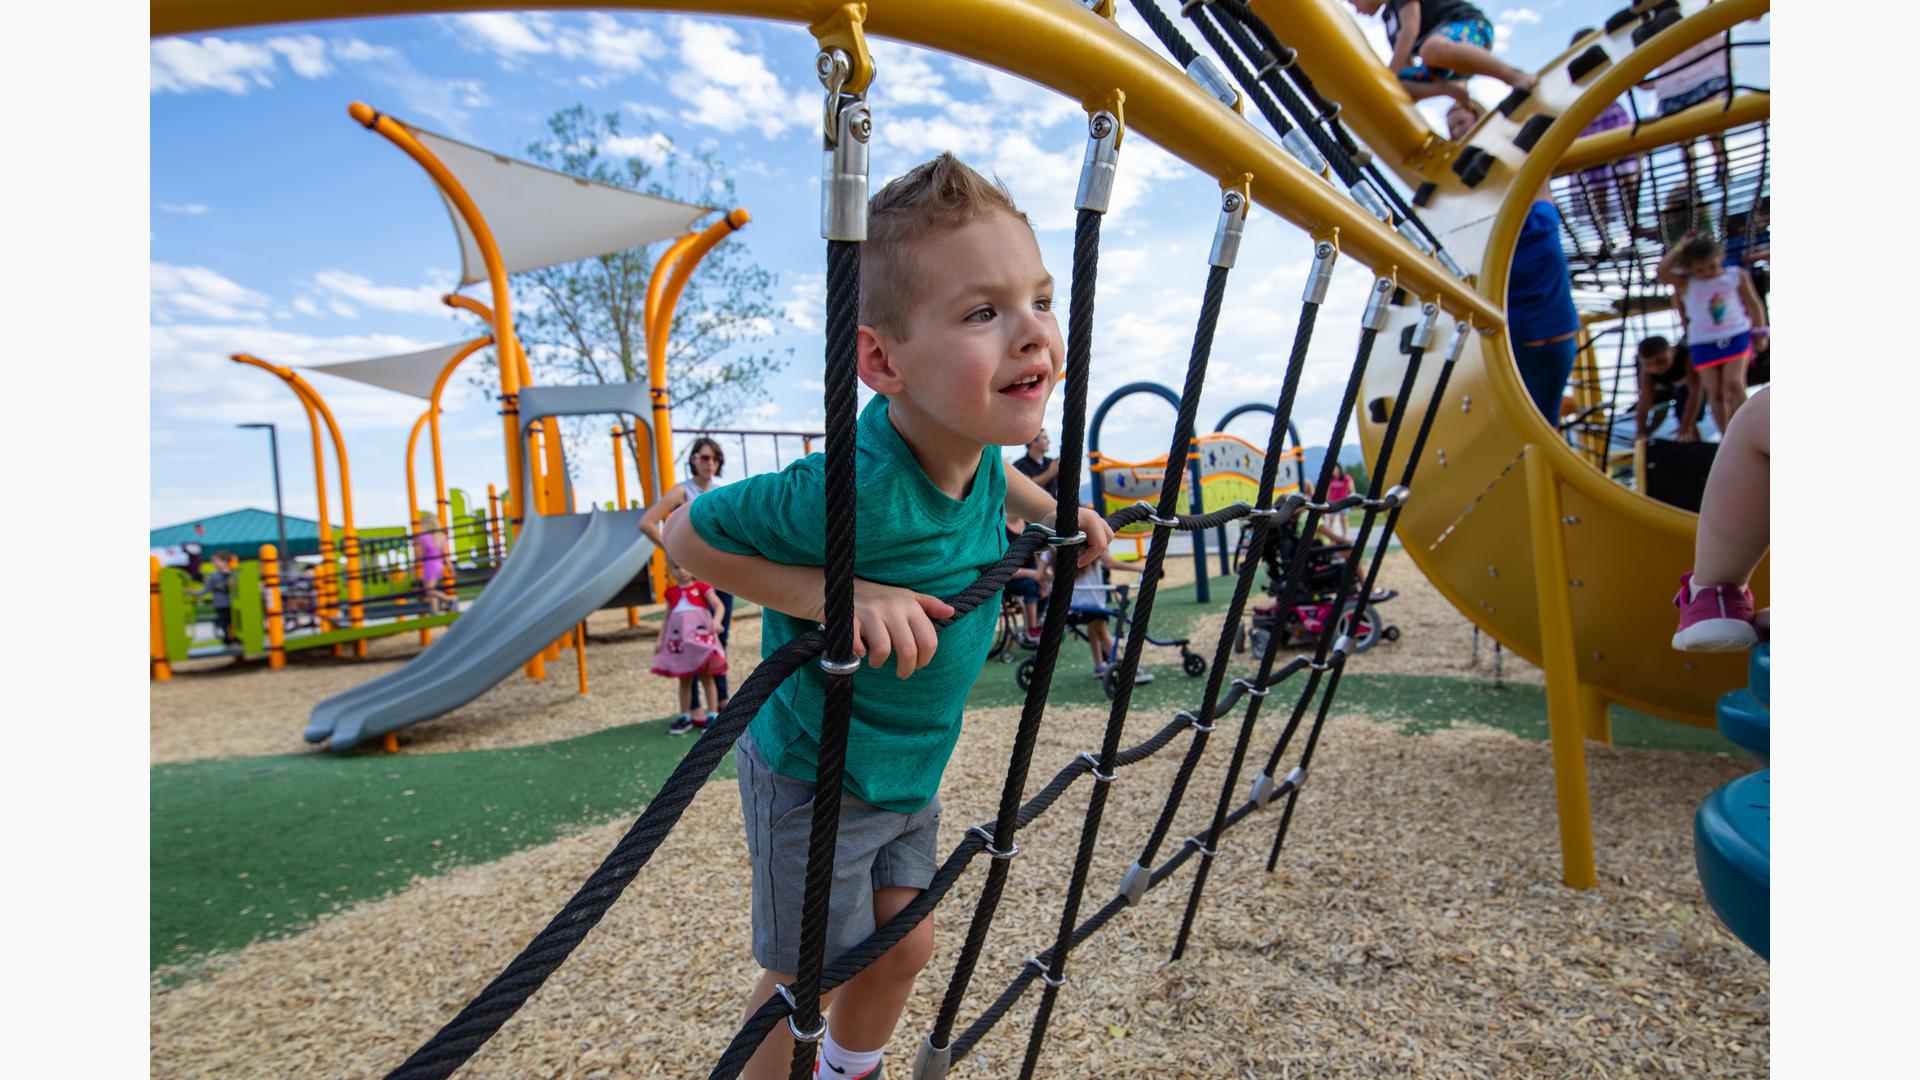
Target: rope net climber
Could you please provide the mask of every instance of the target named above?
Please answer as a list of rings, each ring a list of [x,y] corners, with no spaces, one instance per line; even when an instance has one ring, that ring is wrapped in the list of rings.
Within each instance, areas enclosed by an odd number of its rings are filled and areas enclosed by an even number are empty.
[[[1147,522],[1152,528],[1132,618],[1100,744],[1066,761],[1031,795],[1027,784],[1071,605],[1071,588],[1052,590],[994,819],[966,830],[923,892],[862,942],[833,958],[825,954],[826,917],[851,705],[853,642],[855,399],[854,340],[871,121],[847,53],[830,46],[818,58],[826,96],[823,233],[828,242],[825,352],[826,624],[786,642],[748,676],[618,844],[561,910],[475,999],[389,1075],[411,1079],[448,1076],[489,1039],[567,958],[649,860],[772,690],[807,663],[819,663],[828,675],[809,843],[797,977],[749,1017],[711,1068],[715,1080],[735,1077],[774,1025],[786,1023],[796,1039],[791,1076],[809,1077],[824,1025],[819,998],[872,964],[946,899],[978,855],[989,860],[932,1029],[924,1037],[913,1075],[934,1080],[964,1059],[1037,982],[1041,984],[1020,1075],[1037,1075],[1052,1011],[1068,985],[1073,950],[1197,858],[1171,955],[1186,953],[1211,867],[1231,830],[1280,801],[1266,866],[1277,863],[1352,647],[1346,636],[1323,635],[1312,654],[1281,661],[1282,634],[1270,634],[1252,676],[1228,679],[1235,633],[1270,545],[1300,515],[1305,536],[1329,513],[1363,512],[1353,552],[1340,578],[1333,610],[1364,611],[1454,365],[1471,331],[1465,320],[1454,325],[1433,392],[1417,418],[1406,415],[1428,351],[1439,336],[1440,308],[1412,300],[1387,276],[1370,281],[1357,347],[1328,444],[1342,446],[1380,333],[1392,307],[1416,303],[1419,316],[1405,339],[1405,369],[1365,491],[1328,503],[1293,494],[1276,502],[1274,489],[1312,338],[1340,253],[1333,242],[1315,241],[1255,500],[1205,514],[1179,515],[1183,470],[1169,470],[1156,503],[1130,505],[1106,518],[1115,529]],[[1173,532],[1200,532],[1243,520],[1251,532],[1198,702],[1128,743],[1132,695]],[[1110,111],[1092,113],[1076,208],[1056,522],[1076,522],[1086,430],[1101,229],[1118,165],[1122,121]],[[1091,778],[1075,857],[1053,939],[1012,972],[983,972],[981,960],[1026,827],[1055,806],[1083,777]],[[1299,72],[1263,61],[1285,50],[1245,5],[1219,0],[1212,11],[1189,8],[1211,40],[1223,33],[1266,69],[1260,80],[1223,52],[1285,144],[1297,154],[1301,141],[1261,89],[1317,113],[1305,130],[1354,176],[1349,194],[1411,239],[1425,229],[1381,204],[1324,103],[1315,104]],[[1161,810],[1116,890],[1083,916],[1110,787],[1129,770],[1186,738]],[[1187,452],[1250,201],[1245,187],[1224,186],[1168,461]],[[1032,526],[956,597],[942,629],[996,596],[1043,545],[1070,559],[1086,537]],[[1236,717],[1230,754],[1206,829],[1169,844],[1175,822],[1216,729]],[[1284,725],[1243,792],[1263,705],[1277,690],[1292,694]],[[1283,610],[1301,598],[1311,545],[1296,544],[1276,599]],[[990,1003],[962,1027],[970,989],[988,975],[1003,981]],[[1395,484],[1386,481],[1408,419],[1416,422]],[[1338,455],[1328,453],[1314,490],[1326,491]]]

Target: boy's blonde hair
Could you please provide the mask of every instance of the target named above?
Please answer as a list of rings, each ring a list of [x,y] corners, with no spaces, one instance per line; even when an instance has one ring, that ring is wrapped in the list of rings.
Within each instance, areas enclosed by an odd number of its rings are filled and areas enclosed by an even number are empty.
[[[1031,227],[1031,223],[997,181],[988,180],[947,151],[887,183],[870,201],[867,238],[862,247],[858,321],[904,338],[914,301],[924,288],[914,247],[935,233],[960,228],[992,212],[1006,213]]]

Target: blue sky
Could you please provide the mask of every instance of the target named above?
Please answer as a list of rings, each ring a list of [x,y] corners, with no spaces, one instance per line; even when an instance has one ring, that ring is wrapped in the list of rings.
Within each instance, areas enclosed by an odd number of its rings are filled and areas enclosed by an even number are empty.
[[[474,330],[437,301],[456,278],[454,233],[424,174],[395,149],[347,118],[346,104],[358,99],[422,127],[519,157],[552,112],[576,103],[620,114],[637,150],[650,131],[724,159],[755,222],[733,239],[779,276],[775,296],[785,314],[775,341],[794,356],[759,403],[730,426],[799,429],[819,425],[821,250],[817,227],[819,87],[811,71],[815,45],[801,27],[665,15],[498,13],[310,24],[153,41],[151,48],[151,525],[169,524],[245,505],[271,507],[272,489],[260,435],[232,427],[253,420],[279,423],[289,513],[311,515],[313,500],[305,418],[279,381],[226,359],[237,350],[288,363],[358,359],[461,340]],[[1065,285],[1084,122],[1076,102],[970,62],[882,41],[876,48],[874,185],[945,148],[1000,176],[1036,223],[1044,256]],[[1197,312],[1217,200],[1213,181],[1136,137],[1124,149],[1116,201],[1105,228],[1093,400],[1135,378],[1178,384]],[[1237,403],[1276,397],[1308,249],[1304,234],[1256,208],[1231,286],[1200,416],[1206,424]],[[419,401],[323,376],[312,377],[346,431],[360,523],[397,523],[405,512],[404,443]],[[1324,442],[1351,354],[1366,270],[1348,263],[1321,318],[1297,419],[1308,442]],[[1489,5],[1502,54],[1530,67],[1560,52],[1574,29],[1602,18],[1615,4],[1536,0],[1524,6]],[[496,415],[478,391],[463,385],[451,393],[443,426],[450,484],[479,492],[503,474]],[[1163,453],[1171,414],[1142,398],[1114,411],[1102,447],[1120,457]],[[596,444],[582,457],[581,491],[596,500],[611,497],[610,451]],[[1120,25],[1144,41],[1151,35],[1125,2]],[[774,463],[764,439],[748,446],[756,472]],[[1377,21],[1361,20],[1368,37],[1385,51]],[[1475,96],[1495,101],[1505,89],[1489,82]],[[424,491],[431,479],[424,453],[417,467]]]

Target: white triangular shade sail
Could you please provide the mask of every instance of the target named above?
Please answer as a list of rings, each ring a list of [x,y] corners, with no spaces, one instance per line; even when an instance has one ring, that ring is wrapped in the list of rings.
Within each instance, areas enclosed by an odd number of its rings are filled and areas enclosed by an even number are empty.
[[[508,274],[611,253],[682,235],[710,208],[625,190],[516,160],[407,125],[409,131],[449,169],[474,202],[492,233]],[[488,276],[478,242],[445,192],[440,192],[459,238],[462,252],[461,286],[486,281]]]
[[[339,377],[428,400],[440,373],[451,358],[470,342],[460,342],[411,353],[347,362],[319,365],[297,365],[307,370]]]

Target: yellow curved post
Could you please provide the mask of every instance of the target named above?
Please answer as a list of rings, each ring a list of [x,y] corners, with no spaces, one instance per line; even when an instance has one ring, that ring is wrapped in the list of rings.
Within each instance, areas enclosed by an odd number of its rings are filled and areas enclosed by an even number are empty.
[[[170,681],[172,675],[166,652],[164,637],[164,624],[160,586],[161,563],[157,556],[150,555],[150,677],[152,681],[161,682]]]
[[[751,221],[745,209],[736,208],[701,232],[680,237],[656,265],[649,282],[646,309],[646,338],[653,435],[657,472],[663,495],[674,471],[667,361],[668,339],[676,306],[685,286],[701,259],[724,239]]]
[[[557,420],[547,417],[532,430],[545,432],[549,445],[554,448],[545,456],[533,450],[534,438],[530,431],[525,442],[514,440],[519,452],[531,454],[530,463],[533,510],[546,513],[559,512],[565,507],[553,498],[553,475],[564,472],[564,464],[559,455],[559,430]],[[481,302],[461,294],[454,293],[443,296],[443,302],[449,306],[473,313],[490,325],[495,323],[494,311]],[[516,342],[512,362],[520,386],[533,386],[531,370],[523,350],[519,350]],[[509,500],[518,484],[517,462],[509,461]],[[516,533],[518,515],[514,519]]]
[[[488,492],[488,518],[487,522],[490,536],[489,559],[497,567],[504,558],[505,551],[501,527],[501,506],[496,486],[490,482],[487,486]]]
[[[284,631],[279,570],[279,554],[276,545],[266,544],[260,548],[261,581],[265,594],[265,628],[270,669],[277,670],[285,667]]]
[[[438,376],[430,394],[427,412],[430,435],[430,447],[434,472],[436,507],[436,516],[442,528],[450,527],[450,505],[445,484],[439,416],[441,398],[453,372],[469,357],[480,349],[492,344],[494,339],[490,335],[474,339],[466,344],[449,359]],[[412,456],[411,449],[409,455],[410,477]]]
[[[408,512],[408,527],[410,532],[417,522],[418,502],[414,462],[419,436],[434,412],[430,405],[416,420],[412,426],[406,444],[404,459]]]
[[[517,399],[522,384],[516,359],[521,356],[511,320],[509,280],[491,230],[469,195],[450,170],[400,123],[359,101],[349,105],[349,114],[358,122],[389,140],[419,164],[447,197],[474,236],[487,270],[493,301],[494,337],[500,348],[501,409],[508,473],[511,480],[508,495],[508,515],[517,520],[524,514],[524,494],[521,490]]]
[[[623,510],[629,508],[624,470],[624,442],[627,431],[620,425],[612,425],[612,435],[616,488],[616,507]],[[625,608],[628,628],[638,627],[638,608],[630,605]],[[641,470],[643,479],[645,470]]]
[[[311,440],[311,452],[315,475],[318,521],[318,541],[320,561],[315,577],[314,612],[316,620],[323,628],[330,629],[337,625],[338,572],[332,535],[320,419],[312,402],[290,382],[291,371],[244,353],[231,355],[232,361],[260,368],[280,378],[295,390],[296,396],[308,417]],[[341,655],[342,651],[337,645],[332,648],[333,656]],[[328,610],[334,611],[334,618],[327,615]]]
[[[1770,93],[1763,91],[1741,91],[1730,101],[1720,95],[1676,113],[1647,121],[1637,126],[1623,127],[1576,139],[1553,168],[1553,176],[1563,176],[1620,160],[1639,153],[1768,120],[1770,116]]]

